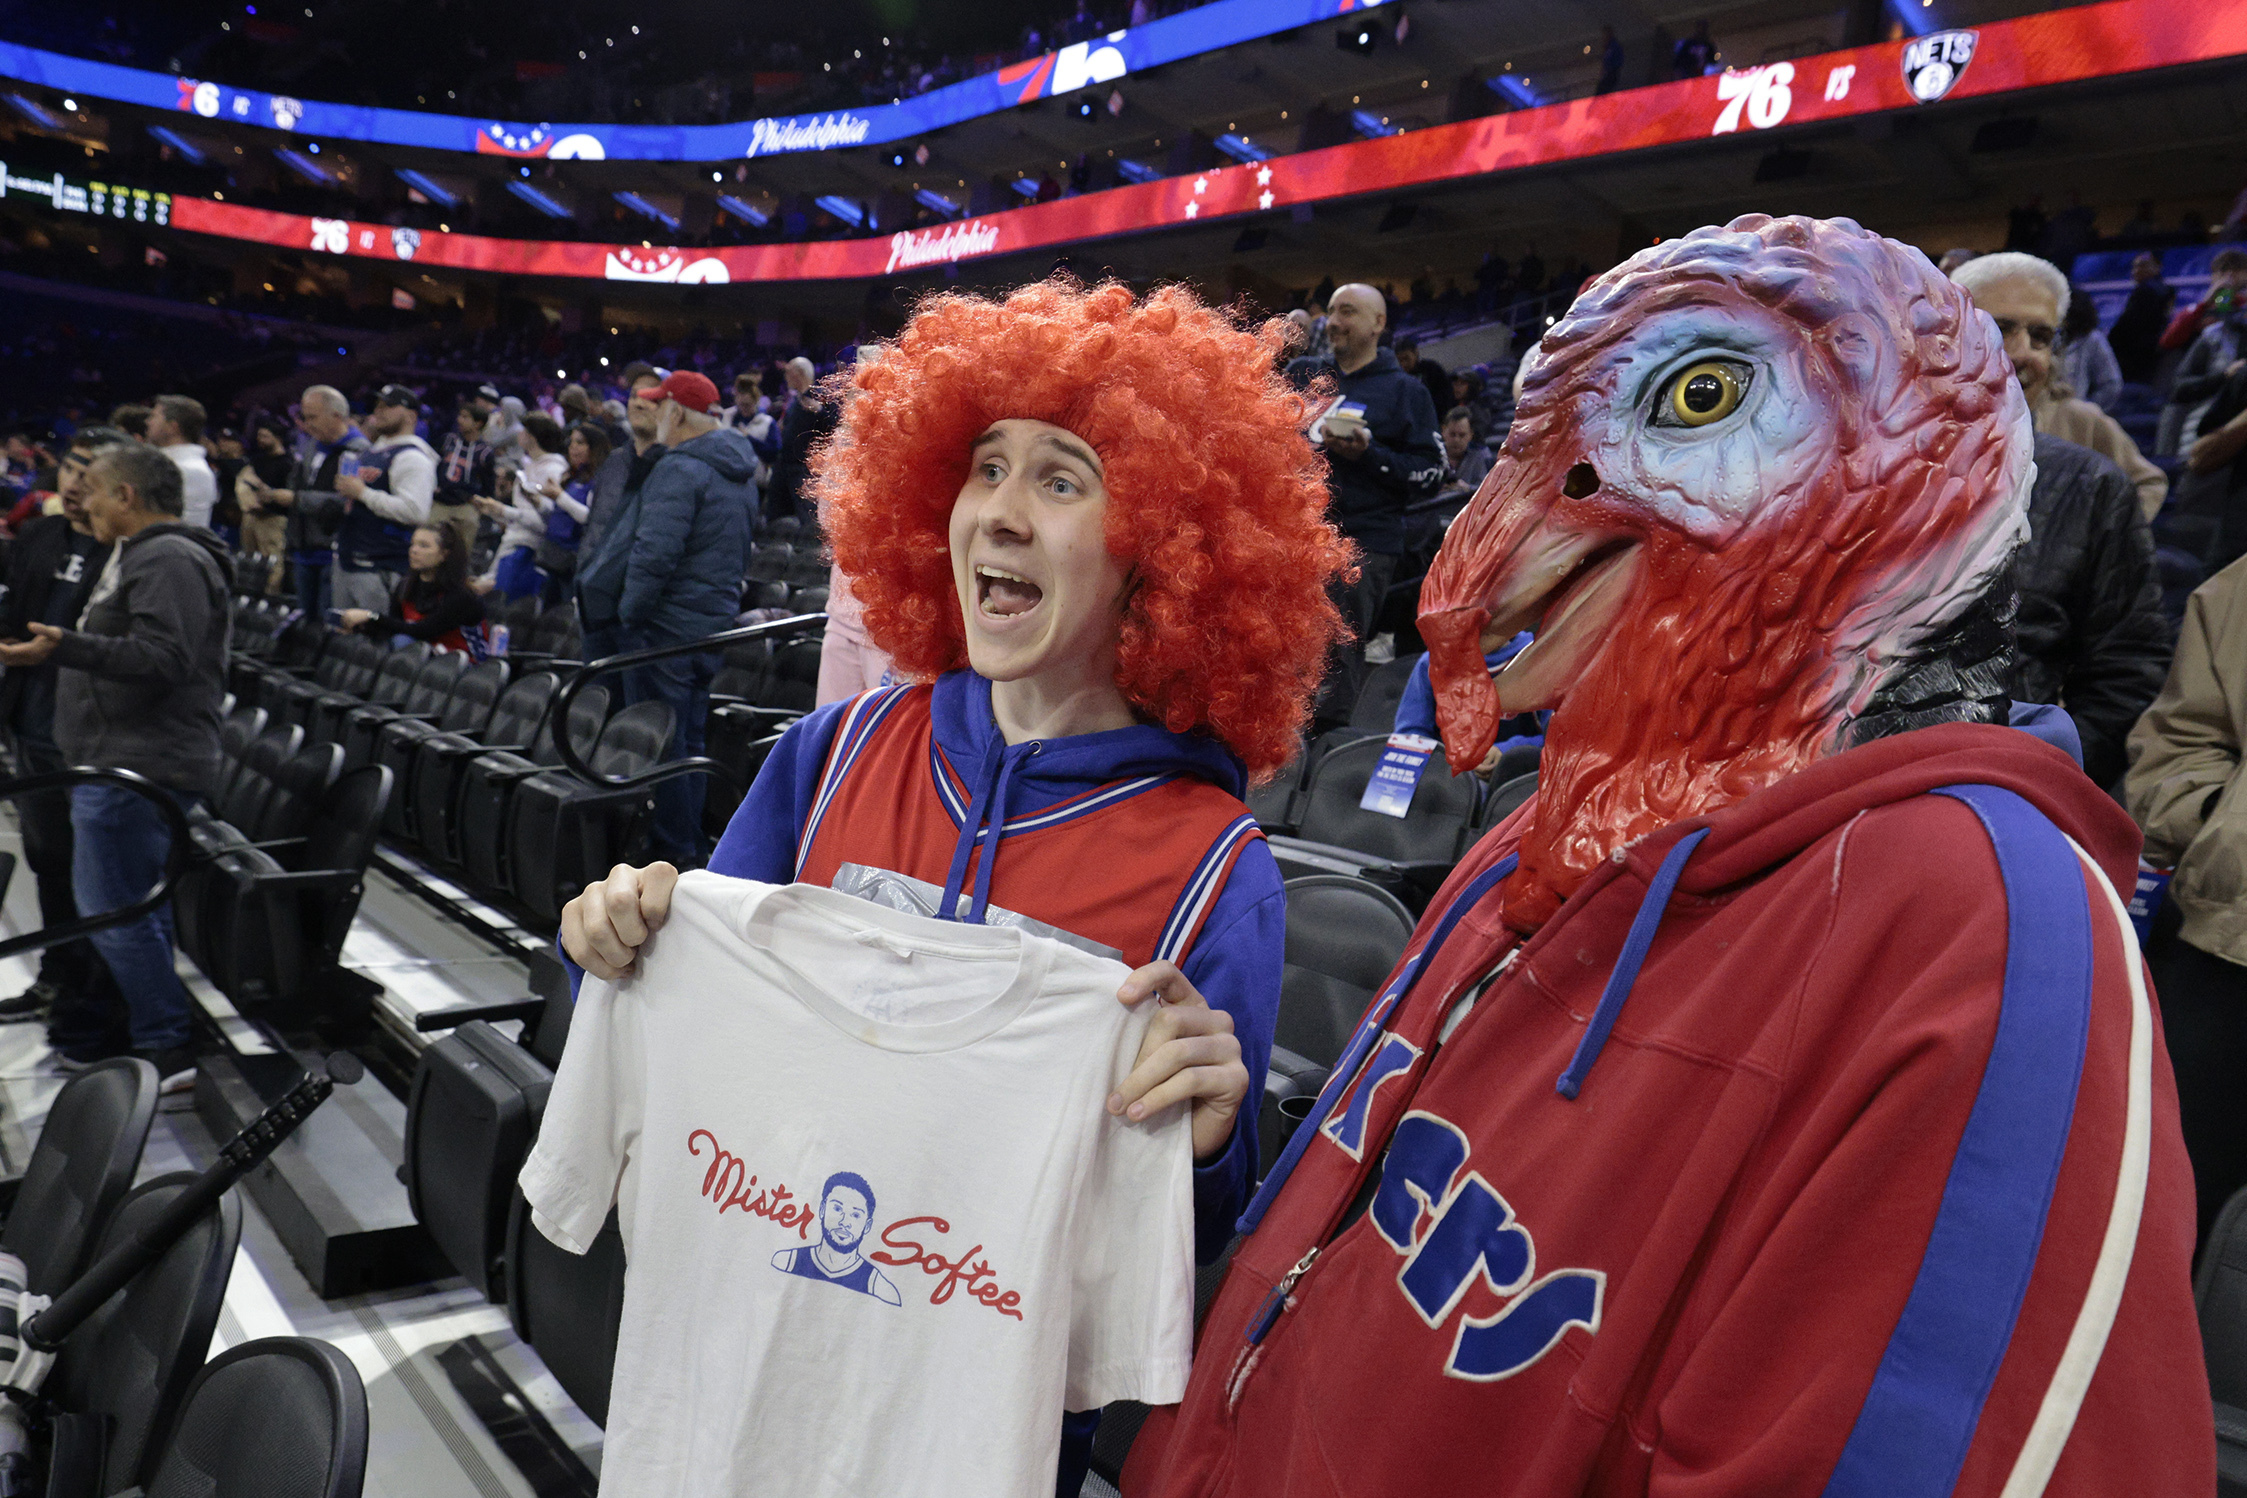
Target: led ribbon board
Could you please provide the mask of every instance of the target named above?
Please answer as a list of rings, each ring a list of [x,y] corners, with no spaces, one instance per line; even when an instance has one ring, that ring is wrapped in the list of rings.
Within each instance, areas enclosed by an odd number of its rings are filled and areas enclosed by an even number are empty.
[[[0,201],[36,198],[58,212],[164,226],[171,225],[172,194],[50,173],[27,177],[5,163],[0,163]]]
[[[1380,6],[1393,0],[1218,0],[1197,9],[1087,41],[892,104],[702,126],[524,123],[310,101],[83,59],[13,44],[0,44],[0,76],[61,91],[318,137],[523,158],[715,161],[893,142],[1182,59]]]
[[[1618,93],[1109,190],[889,236],[765,246],[695,249],[512,240],[296,216],[183,196],[171,201],[171,226],[224,237],[378,259],[500,273],[681,284],[868,278],[953,262],[1156,230],[1307,203],[1722,136],[1918,107],[1945,98],[1981,97],[2247,53],[2247,5],[2187,6],[2168,0],[2109,0],[2098,4]]]

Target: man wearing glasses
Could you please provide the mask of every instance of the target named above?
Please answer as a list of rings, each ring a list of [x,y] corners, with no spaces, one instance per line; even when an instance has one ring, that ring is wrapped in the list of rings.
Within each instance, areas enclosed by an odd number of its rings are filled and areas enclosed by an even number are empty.
[[[2031,255],[2007,252],[1979,257],[1959,267],[1952,276],[1996,323],[2036,424],[2036,478],[2031,500],[2031,538],[2016,563],[2019,593],[2014,691],[2016,701],[2063,704],[2080,732],[2085,769],[2102,787],[2116,782],[2126,766],[2124,740],[2165,679],[2171,648],[2142,490],[2092,442],[2070,439],[2085,428],[2076,406],[2111,428],[2112,420],[2087,403],[2074,400],[2054,381],[2052,349],[2069,299],[2069,286],[2057,268]],[[2112,437],[2149,469],[2126,434],[2116,428]]]

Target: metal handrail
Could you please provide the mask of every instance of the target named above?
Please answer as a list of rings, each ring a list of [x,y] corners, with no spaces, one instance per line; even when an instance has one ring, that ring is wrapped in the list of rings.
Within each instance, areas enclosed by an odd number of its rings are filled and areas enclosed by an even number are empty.
[[[0,800],[11,800],[24,795],[86,783],[109,782],[129,789],[153,802],[169,824],[172,836],[163,879],[149,895],[134,904],[0,941],[0,958],[42,948],[145,917],[167,902],[192,860],[189,816],[170,792],[136,772],[113,768],[75,767],[25,776],[0,779]]]
[[[730,630],[697,639],[608,657],[584,665],[559,692],[552,709],[556,749],[564,767],[580,779],[609,790],[636,790],[691,773],[712,773],[734,784],[734,775],[719,762],[704,755],[666,762],[633,776],[613,777],[596,772],[574,744],[568,731],[570,711],[578,693],[595,678],[664,659],[706,652],[749,640],[801,633],[826,624],[828,615],[822,612],[795,616]]]

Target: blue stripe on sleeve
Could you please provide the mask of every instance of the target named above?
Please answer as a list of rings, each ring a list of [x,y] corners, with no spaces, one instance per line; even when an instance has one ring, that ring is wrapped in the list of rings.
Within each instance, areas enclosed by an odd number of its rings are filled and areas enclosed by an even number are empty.
[[[2087,1042],[2092,991],[2092,938],[2082,867],[2060,830],[2018,794],[1991,786],[1966,785],[1940,789],[1975,810],[1994,846],[2008,903],[2007,952],[1999,1018],[1982,1081],[1956,1152],[1919,1273],[1825,1493],[1828,1498],[1930,1498],[1952,1492],[2006,1352],[2033,1272],[2071,1127]]]

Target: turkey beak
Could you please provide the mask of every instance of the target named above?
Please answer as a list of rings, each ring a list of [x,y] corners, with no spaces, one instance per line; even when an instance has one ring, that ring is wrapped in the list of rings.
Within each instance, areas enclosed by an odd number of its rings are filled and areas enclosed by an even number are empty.
[[[1540,605],[1584,552],[1584,541],[1553,517],[1556,503],[1588,495],[1598,488],[1597,472],[1586,462],[1541,461],[1502,453],[1469,504],[1450,528],[1423,584],[1417,626],[1428,647],[1430,676],[1446,758],[1455,774],[1476,770],[1494,742],[1504,710],[1483,655],[1535,622]]]

